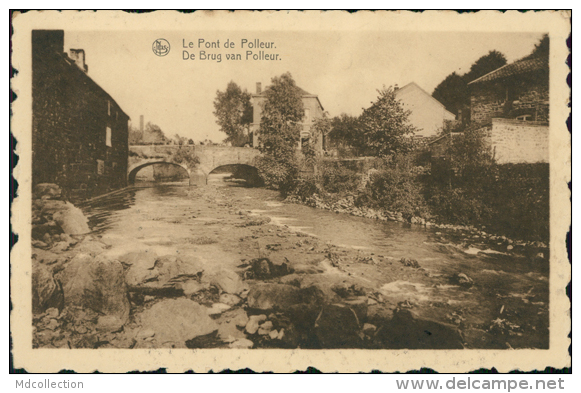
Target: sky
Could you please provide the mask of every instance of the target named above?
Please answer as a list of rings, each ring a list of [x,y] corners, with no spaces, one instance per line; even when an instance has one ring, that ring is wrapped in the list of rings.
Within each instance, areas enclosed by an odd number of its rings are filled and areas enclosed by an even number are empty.
[[[253,94],[258,81],[265,88],[273,77],[290,71],[298,86],[312,94],[317,94],[325,110],[332,116],[345,113],[357,116],[377,98],[377,89],[396,84],[401,87],[413,81],[429,93],[448,75],[455,71],[461,74],[468,71],[472,63],[491,50],[499,50],[511,62],[528,55],[541,37],[542,33],[493,33],[350,31],[277,32],[195,31],[128,31],[106,32],[65,30],[65,52],[72,48],[85,50],[89,76],[108,92],[130,117],[134,126],[139,126],[139,116],[144,114],[145,122],[157,123],[168,137],[178,134],[196,141],[207,139],[217,142],[226,138],[216,123],[213,104],[217,90],[224,90],[231,80]],[[170,43],[170,49],[166,56],[157,56],[152,49],[153,43],[161,37]],[[248,49],[253,55],[263,51],[270,55],[278,55],[276,60],[245,59]],[[268,49],[248,48],[256,40],[273,47]],[[241,54],[241,60],[226,60],[226,54]],[[215,60],[200,58],[202,50],[207,56],[216,55]],[[234,44],[234,48],[224,48],[227,41]],[[247,40],[242,49],[242,40]]]

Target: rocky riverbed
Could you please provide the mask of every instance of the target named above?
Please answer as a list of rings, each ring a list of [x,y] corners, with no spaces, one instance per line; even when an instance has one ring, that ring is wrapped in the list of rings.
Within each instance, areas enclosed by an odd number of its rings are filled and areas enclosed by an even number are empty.
[[[256,209],[253,201],[242,196],[233,188],[211,186],[181,189],[182,199],[159,198],[143,207],[125,210],[123,221],[112,230],[103,230],[96,213],[85,219],[77,208],[60,200],[60,191],[50,184],[35,189],[33,208],[33,246],[32,250],[34,346],[46,348],[347,348],[440,349],[483,348],[548,348],[548,263],[543,258],[525,262],[535,264],[525,276],[499,270],[472,274],[452,265],[441,269],[412,258],[370,252],[339,246],[273,221]]]

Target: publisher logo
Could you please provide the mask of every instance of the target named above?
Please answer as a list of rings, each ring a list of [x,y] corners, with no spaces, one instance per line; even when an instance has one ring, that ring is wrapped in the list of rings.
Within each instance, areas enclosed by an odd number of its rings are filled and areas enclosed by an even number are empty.
[[[168,54],[170,50],[170,45],[168,41],[162,38],[155,40],[152,46],[152,49],[154,53],[158,56],[164,56]]]

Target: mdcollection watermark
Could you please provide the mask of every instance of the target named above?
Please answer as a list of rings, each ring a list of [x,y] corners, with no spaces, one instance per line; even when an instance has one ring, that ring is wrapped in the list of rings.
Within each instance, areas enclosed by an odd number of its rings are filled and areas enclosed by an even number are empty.
[[[29,389],[83,389],[84,385],[82,381],[70,381],[68,380],[52,381],[48,379],[40,380],[41,381],[28,379],[29,380],[19,379],[15,380],[17,390],[18,388]]]

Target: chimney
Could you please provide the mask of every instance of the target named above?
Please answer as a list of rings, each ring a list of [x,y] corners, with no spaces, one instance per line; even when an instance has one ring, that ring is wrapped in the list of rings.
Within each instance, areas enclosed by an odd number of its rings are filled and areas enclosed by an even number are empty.
[[[144,129],[144,116],[142,115],[140,115],[140,132],[143,133]]]
[[[72,47],[69,51],[69,56],[75,63],[80,69],[86,73],[88,72],[88,67],[85,63],[85,53],[84,49],[72,49]]]
[[[64,30],[32,30],[32,47],[33,55],[38,55],[51,53],[55,53],[62,54],[64,51]]]
[[[261,89],[261,82],[257,82],[256,85],[256,94],[261,94],[262,90]]]

